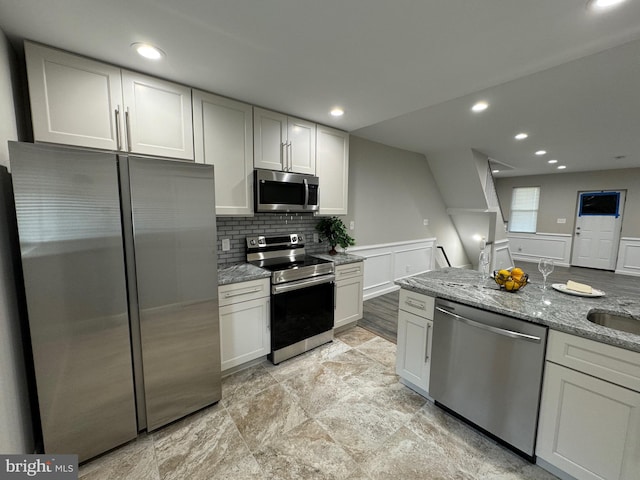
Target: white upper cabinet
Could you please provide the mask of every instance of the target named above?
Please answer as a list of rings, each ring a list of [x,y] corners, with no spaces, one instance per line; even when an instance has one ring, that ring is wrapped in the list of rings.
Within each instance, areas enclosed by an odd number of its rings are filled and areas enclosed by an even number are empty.
[[[195,157],[196,162],[215,165],[216,215],[253,215],[253,135],[252,106],[247,104],[204,92],[193,90]]]
[[[316,153],[317,163],[317,175],[320,179],[319,197],[320,203],[319,215],[346,215],[348,211],[348,179],[349,157],[349,134],[329,127],[317,125],[317,149]]]
[[[34,135],[36,141],[50,142],[112,150],[118,150],[122,137],[117,124],[118,108],[122,113],[122,90],[120,69],[115,67],[53,49],[26,42],[25,51]]]
[[[254,106],[254,164],[256,168],[316,175],[316,127],[314,123],[259,108]]]
[[[125,114],[126,139],[128,150],[132,152],[194,160],[193,139],[191,89],[187,87],[151,77],[128,71],[122,70],[122,79]]]
[[[25,52],[35,141],[48,142],[193,160],[193,135],[190,88],[135,73],[51,48],[25,41]]]

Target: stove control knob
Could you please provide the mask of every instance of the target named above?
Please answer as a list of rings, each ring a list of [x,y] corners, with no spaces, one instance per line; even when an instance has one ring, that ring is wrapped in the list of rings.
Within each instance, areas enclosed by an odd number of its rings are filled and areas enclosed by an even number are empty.
[[[264,238],[259,238],[258,243],[261,245],[263,245],[265,242]]]
[[[256,245],[256,243],[255,239],[251,239],[253,240],[250,240],[250,244],[253,246],[254,245]]]
[[[299,235],[298,237],[298,241],[302,242],[304,240],[302,235]]]
[[[298,241],[298,237],[296,235],[292,235],[291,237],[291,241],[294,243]]]

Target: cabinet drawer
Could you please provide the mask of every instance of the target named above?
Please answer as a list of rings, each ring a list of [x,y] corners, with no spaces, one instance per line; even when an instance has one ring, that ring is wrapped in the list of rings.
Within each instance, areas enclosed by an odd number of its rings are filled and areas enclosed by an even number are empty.
[[[550,331],[547,350],[547,360],[589,374],[630,389],[640,392],[640,353],[557,331]]]
[[[335,270],[336,281],[339,281],[343,279],[351,278],[359,276],[363,276],[364,272],[364,262],[357,262],[349,264],[337,266]]]
[[[399,305],[399,309],[428,319],[433,320],[435,299],[432,297],[425,295],[402,289],[400,290]]]
[[[241,302],[267,297],[270,295],[270,280],[266,278],[264,279],[256,280],[238,283],[219,286],[219,305],[220,307],[231,304]]]

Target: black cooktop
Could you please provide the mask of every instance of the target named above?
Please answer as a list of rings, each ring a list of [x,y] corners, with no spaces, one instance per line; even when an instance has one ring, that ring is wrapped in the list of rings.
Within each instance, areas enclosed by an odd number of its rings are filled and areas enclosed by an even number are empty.
[[[327,263],[331,263],[330,261],[313,257],[306,254],[304,257],[288,258],[283,258],[248,262],[272,272],[277,271],[296,269]]]

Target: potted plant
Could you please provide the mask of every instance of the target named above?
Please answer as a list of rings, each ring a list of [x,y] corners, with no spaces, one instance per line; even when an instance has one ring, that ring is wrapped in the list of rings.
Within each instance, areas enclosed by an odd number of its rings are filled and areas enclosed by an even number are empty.
[[[332,216],[320,220],[315,228],[320,235],[321,241],[326,240],[331,247],[329,254],[333,255],[337,254],[336,246],[339,246],[344,249],[355,244],[355,240],[347,233],[347,228],[340,218]]]

